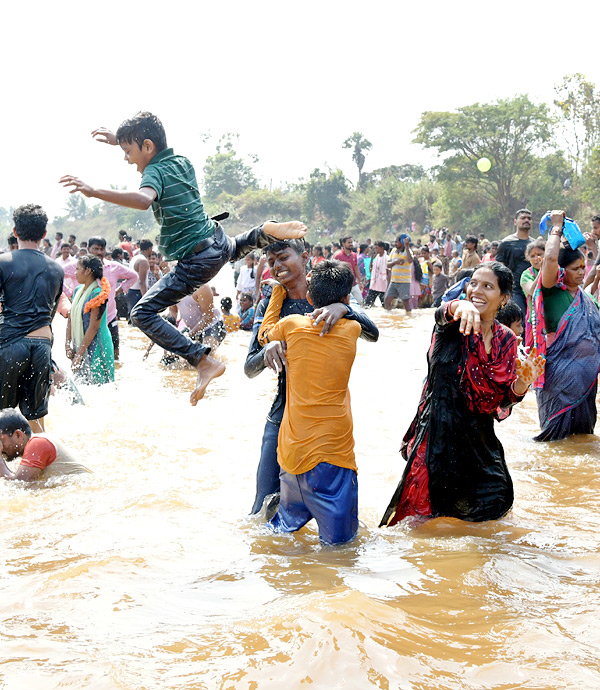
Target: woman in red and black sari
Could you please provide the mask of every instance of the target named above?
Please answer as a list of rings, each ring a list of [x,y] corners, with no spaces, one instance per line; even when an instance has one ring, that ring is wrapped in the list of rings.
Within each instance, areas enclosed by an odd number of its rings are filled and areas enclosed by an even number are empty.
[[[466,299],[445,303],[435,312],[436,323],[428,356],[428,373],[416,416],[403,440],[401,452],[407,463],[404,474],[379,526],[390,526],[409,516],[437,517],[449,516],[471,521],[498,519],[511,508],[513,501],[512,481],[505,462],[503,449],[494,432],[494,420],[508,417],[508,410],[525,395],[528,388],[543,370],[543,359],[533,351],[522,363],[517,356],[517,338],[509,329],[495,321],[496,312],[510,299],[512,272],[499,262],[489,262],[476,267],[467,289]]]

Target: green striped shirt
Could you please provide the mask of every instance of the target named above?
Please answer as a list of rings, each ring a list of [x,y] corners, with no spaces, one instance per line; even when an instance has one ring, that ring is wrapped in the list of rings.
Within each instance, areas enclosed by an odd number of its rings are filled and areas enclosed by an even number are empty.
[[[140,188],[151,187],[157,195],[152,207],[155,218],[160,227],[159,249],[168,260],[179,260],[189,255],[198,242],[208,237],[214,232],[216,225],[206,214],[200,196],[193,166],[187,158],[174,154],[173,149],[169,148],[160,152],[154,157],[143,171]]]

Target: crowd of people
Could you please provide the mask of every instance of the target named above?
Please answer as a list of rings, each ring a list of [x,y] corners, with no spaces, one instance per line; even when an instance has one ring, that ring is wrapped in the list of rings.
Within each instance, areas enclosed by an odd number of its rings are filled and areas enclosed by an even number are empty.
[[[69,174],[60,180],[71,191],[132,208],[152,208],[160,227],[159,241],[135,241],[124,231],[108,259],[106,238],[92,237],[84,243],[56,232],[54,245],[46,239],[47,217],[42,208],[31,203],[14,211],[14,240],[0,259],[0,450],[5,460],[22,459],[14,472],[1,459],[0,474],[7,479],[35,480],[49,467],[86,472],[44,430],[51,384],[69,377],[52,361],[52,322],[57,312],[67,319],[65,349],[76,382],[100,385],[114,381],[119,352],[119,314],[147,336],[164,351],[164,364],[181,358],[198,372],[190,403],[196,406],[209,384],[226,369],[214,352],[233,329],[252,330],[244,371],[251,378],[270,368],[278,374],[277,394],[266,420],[259,456],[253,514],[263,512],[270,529],[292,533],[314,518],[324,543],[344,543],[353,538],[358,528],[358,486],[348,382],[359,338],[374,343],[380,333],[366,310],[379,301],[384,310],[435,307],[434,329],[427,357],[428,371],[414,419],[401,444],[406,468],[380,524],[388,527],[407,517],[449,516],[472,521],[498,519],[513,506],[512,482],[493,423],[506,418],[532,385],[536,390],[542,431],[536,440],[555,440],[576,433],[592,433],[595,425],[597,378],[600,365],[600,314],[596,298],[600,274],[596,267],[600,219],[595,216],[583,253],[563,238],[564,211],[552,211],[548,241],[530,235],[532,216],[526,208],[516,212],[514,233],[496,243],[484,237],[432,230],[427,241],[400,232],[391,248],[384,240],[356,242],[347,234],[336,244],[310,247],[303,238],[308,228],[300,222],[267,222],[231,239],[220,225],[226,214],[212,219],[205,214],[192,164],[168,148],[162,123],[150,113],[141,113],[121,125],[116,133],[101,128],[91,134],[102,143],[119,147],[142,175],[139,192],[96,188]],[[235,267],[235,299],[223,296],[218,309],[210,281],[228,261]]]

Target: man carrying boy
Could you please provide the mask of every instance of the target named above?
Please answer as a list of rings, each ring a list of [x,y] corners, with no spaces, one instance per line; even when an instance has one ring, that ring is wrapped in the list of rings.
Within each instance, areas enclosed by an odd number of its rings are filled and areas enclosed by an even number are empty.
[[[177,266],[150,289],[135,307],[131,315],[132,322],[161,347],[186,359],[198,372],[197,386],[189,398],[193,406],[202,398],[209,382],[224,373],[224,364],[210,357],[210,348],[190,339],[161,317],[160,313],[211,280],[227,262],[236,260],[259,246],[265,246],[278,239],[303,237],[307,230],[301,222],[281,223],[268,222],[233,239],[226,236],[221,227],[205,213],[193,167],[189,160],[167,148],[166,135],[160,119],[146,111],[121,124],[115,134],[103,128],[93,131],[92,136],[104,143],[120,146],[128,163],[135,165],[142,176],[138,192],[94,188],[69,174],[59,181],[74,192],[134,209],[146,210],[151,206],[160,228],[159,249],[167,260],[178,260]]]
[[[52,332],[51,325],[63,288],[63,270],[57,262],[39,250],[39,246],[46,233],[47,215],[39,205],[27,204],[14,210],[14,232],[18,241],[19,250],[0,255],[0,302],[2,309],[0,316],[0,409],[19,407],[35,431],[43,431],[43,418],[47,415],[52,366],[51,359]]]
[[[341,318],[357,321],[361,328],[361,337],[370,342],[377,341],[379,334],[376,325],[359,309],[341,303],[333,304],[315,311],[307,299],[308,286],[306,272],[308,254],[303,240],[288,240],[275,243],[265,249],[268,265],[272,276],[284,289],[261,300],[256,309],[252,336],[244,368],[246,376],[252,379],[268,367],[278,374],[277,393],[267,417],[262,439],[260,459],[257,471],[255,498],[251,513],[256,514],[261,510],[265,498],[280,491],[279,468],[277,453],[279,431],[286,403],[286,365],[285,350],[280,341],[261,346],[258,339],[259,328],[273,298],[272,311],[278,318],[294,315],[312,314],[317,332],[325,335]]]
[[[353,538],[358,530],[358,491],[351,410],[348,383],[356,352],[356,343],[361,331],[358,322],[341,319],[323,339],[308,316],[291,316],[279,321],[275,310],[268,310],[259,333],[259,339],[269,342],[282,341],[286,343],[287,375],[286,406],[279,435],[278,460],[280,467],[281,494],[278,511],[269,523],[276,531],[289,532],[297,531],[313,518],[317,521],[321,540],[328,544],[344,543]],[[314,267],[308,289],[309,299],[316,309],[340,302],[348,304],[354,278],[349,266],[337,261],[325,261]]]

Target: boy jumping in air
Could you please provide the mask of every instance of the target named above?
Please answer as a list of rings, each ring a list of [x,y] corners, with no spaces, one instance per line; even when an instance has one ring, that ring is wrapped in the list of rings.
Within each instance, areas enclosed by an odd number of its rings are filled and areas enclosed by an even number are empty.
[[[91,135],[100,142],[120,146],[128,163],[136,166],[142,177],[139,190],[135,192],[94,188],[72,175],[63,176],[60,181],[71,193],[80,192],[86,196],[134,209],[145,210],[151,206],[160,228],[159,249],[167,260],[178,260],[176,268],[157,282],[136,305],[131,314],[131,321],[159,346],[184,358],[198,370],[197,385],[189,398],[193,406],[203,397],[208,383],[224,373],[225,365],[209,356],[210,348],[190,339],[160,317],[159,313],[168,307],[174,305],[212,279],[227,262],[236,260],[258,247],[264,247],[277,240],[299,238],[306,234],[306,227],[300,222],[279,223],[269,222],[233,238],[228,237],[217,222],[206,215],[200,196],[193,166],[187,158],[177,155],[167,146],[166,135],[160,119],[150,113],[143,112],[122,123],[115,134],[104,128],[94,130]]]
[[[280,308],[285,292],[281,286],[276,286],[259,332],[259,342],[285,341],[287,345],[287,401],[279,434],[278,457],[281,487],[279,509],[269,523],[276,531],[287,532],[297,531],[313,518],[317,521],[321,540],[328,544],[344,543],[353,538],[358,530],[358,490],[354,449],[353,428],[348,381],[356,353],[356,342],[361,333],[361,325],[356,321],[341,318],[325,337],[320,337],[320,329],[316,329],[308,316],[292,315],[278,321]],[[308,289],[309,299],[316,309],[339,302],[348,303],[355,276],[349,266],[337,261],[324,261],[315,266]]]

